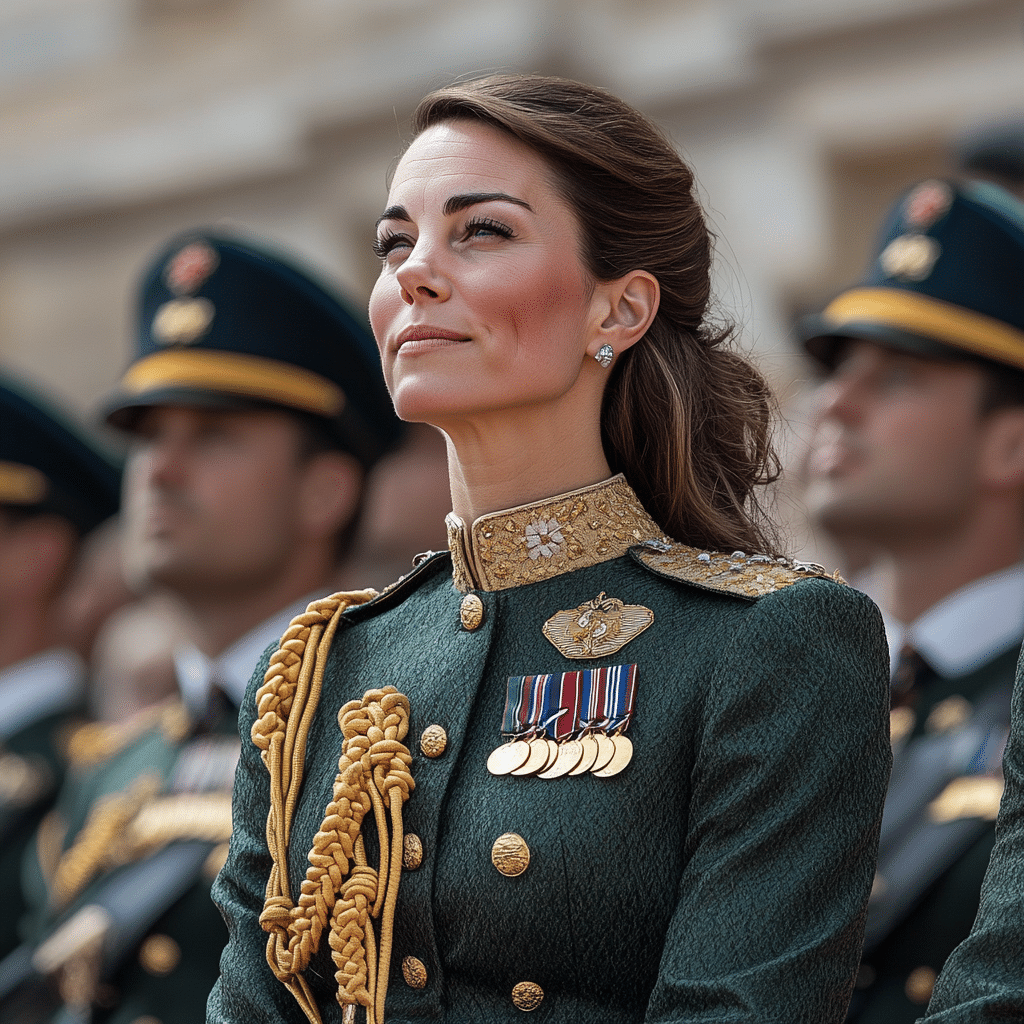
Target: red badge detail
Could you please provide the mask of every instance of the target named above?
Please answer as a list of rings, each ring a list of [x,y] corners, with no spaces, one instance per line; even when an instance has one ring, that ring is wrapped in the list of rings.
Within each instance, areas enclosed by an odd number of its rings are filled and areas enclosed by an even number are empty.
[[[952,191],[944,182],[932,180],[922,183],[907,199],[904,210],[904,218],[908,225],[919,230],[926,230],[948,211],[952,203]]]
[[[214,249],[205,242],[197,241],[184,247],[170,260],[165,271],[165,281],[170,290],[179,296],[193,293],[206,281],[216,268],[220,260]]]

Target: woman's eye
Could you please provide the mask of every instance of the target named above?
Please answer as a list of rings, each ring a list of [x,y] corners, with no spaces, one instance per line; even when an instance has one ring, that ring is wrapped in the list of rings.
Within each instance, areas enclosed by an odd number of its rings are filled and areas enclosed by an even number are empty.
[[[512,238],[514,233],[511,227],[498,221],[487,218],[480,218],[469,222],[465,227],[465,238],[486,238],[491,237]]]
[[[395,233],[388,233],[374,240],[372,247],[375,254],[382,260],[386,260],[391,253],[398,249],[412,247],[413,243],[408,236]]]

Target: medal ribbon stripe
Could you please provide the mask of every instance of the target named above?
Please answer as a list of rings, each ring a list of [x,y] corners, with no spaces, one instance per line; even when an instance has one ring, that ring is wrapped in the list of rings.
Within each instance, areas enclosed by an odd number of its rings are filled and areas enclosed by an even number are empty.
[[[606,727],[610,732],[625,731],[628,727],[631,720],[635,695],[635,686],[637,674],[637,664],[623,665],[610,668],[597,670],[604,675],[603,683],[605,691],[604,710],[608,723]]]
[[[603,729],[607,721],[600,716],[603,708],[603,694],[598,680],[596,680],[597,670],[584,670],[581,685],[580,708],[585,711],[586,717],[579,721],[581,732],[590,729]]]
[[[578,721],[580,706],[581,684],[583,672],[578,671],[564,673],[558,678],[559,686],[559,702],[558,706],[566,711],[558,720],[553,731],[553,736],[556,740],[561,741],[571,738],[579,731]]]
[[[588,730],[598,729],[605,732],[625,731],[630,723],[634,705],[637,668],[635,664],[554,674],[509,677],[501,731],[506,739],[537,733],[544,733],[559,741],[577,737]]]

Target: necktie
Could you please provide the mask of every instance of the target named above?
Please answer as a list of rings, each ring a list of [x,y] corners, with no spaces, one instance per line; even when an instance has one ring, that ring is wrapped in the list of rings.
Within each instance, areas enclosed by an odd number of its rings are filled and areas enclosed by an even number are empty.
[[[917,702],[923,688],[932,680],[936,678],[937,674],[918,652],[908,644],[904,644],[897,657],[895,670],[892,677],[890,693],[891,699],[891,708],[913,707]]]

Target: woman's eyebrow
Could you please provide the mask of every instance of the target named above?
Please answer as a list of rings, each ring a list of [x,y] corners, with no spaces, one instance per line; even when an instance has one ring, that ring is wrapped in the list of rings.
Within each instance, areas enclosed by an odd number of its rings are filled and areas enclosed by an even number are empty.
[[[442,212],[446,215],[450,215],[480,203],[492,201],[503,201],[512,203],[533,212],[532,207],[525,201],[504,193],[497,192],[493,193],[473,193],[453,196],[445,201]]]
[[[512,203],[533,212],[533,208],[525,201],[505,193],[497,192],[493,193],[473,193],[457,195],[451,197],[445,201],[443,208],[444,215],[448,216],[478,204],[491,201],[503,201]],[[385,221],[392,220],[404,222],[412,221],[407,210],[402,205],[395,205],[387,208],[376,221],[376,227]]]
[[[387,208],[377,220],[375,226],[379,226],[383,221],[392,220],[407,222],[411,220],[407,211],[402,205],[396,205]]]

